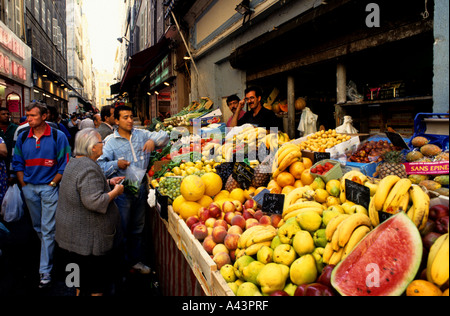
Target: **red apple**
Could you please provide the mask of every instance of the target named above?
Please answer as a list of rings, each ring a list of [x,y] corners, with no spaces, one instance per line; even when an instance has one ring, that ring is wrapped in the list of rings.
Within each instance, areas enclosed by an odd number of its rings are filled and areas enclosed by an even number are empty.
[[[225,238],[226,237],[228,233],[226,229],[221,226],[219,226],[214,228],[213,227],[212,236],[213,240],[218,244],[223,243]]]
[[[254,218],[250,218],[246,220],[246,229],[248,229],[254,226],[260,225],[259,221]]]
[[[227,212],[226,214],[225,212],[224,219],[227,223],[231,225],[231,221],[232,219],[236,214],[233,212]]]
[[[213,250],[216,245],[217,245],[214,241],[211,235],[208,235],[204,240],[202,245],[206,252],[211,255],[213,254]]]
[[[290,295],[286,292],[282,290],[278,290],[269,295],[272,296],[288,296]]]
[[[240,235],[236,234],[232,234],[228,233],[225,238],[224,240],[224,244],[227,248],[229,251],[237,249],[238,241],[240,237]]]
[[[430,206],[429,214],[429,218],[435,220],[445,216],[448,216],[449,214],[449,209],[447,206],[443,205],[435,205],[431,207]]]
[[[243,233],[243,229],[239,226],[238,225],[235,225],[231,226],[228,230],[228,234],[234,234],[241,235]]]
[[[233,200],[232,202],[235,206],[235,211],[242,212],[244,207],[243,208],[243,204],[239,201],[237,200]]]
[[[186,224],[189,228],[190,229],[193,224],[198,222],[200,221],[198,217],[199,216],[192,216],[188,218],[187,217]]]
[[[261,217],[265,215],[262,211],[263,210],[256,210],[254,216],[254,218],[258,220],[258,222],[261,218]]]
[[[306,289],[306,287],[309,285],[307,284],[301,284],[303,285],[299,285],[296,290],[294,294],[294,296],[304,296]]]
[[[208,208],[203,207],[199,209],[198,214],[199,220],[202,222],[207,222],[205,221],[211,217],[212,217]]]
[[[194,228],[193,233],[194,237],[200,241],[203,241],[208,235],[208,230],[205,224],[202,224],[198,225]]]
[[[431,249],[431,247],[434,243],[441,235],[440,233],[434,232],[430,232],[422,238],[423,244],[423,245],[427,250]]]
[[[231,225],[234,226],[238,226],[243,230],[247,229],[246,228],[246,221],[244,217],[240,215],[236,215],[232,218],[231,223]]]
[[[445,234],[449,232],[448,230],[449,224],[449,216],[447,215],[448,216],[443,216],[439,218],[435,221],[436,225],[436,230],[438,233]]]
[[[272,225],[272,221],[271,217],[267,215],[263,215],[259,220],[259,223],[262,225]]]
[[[193,224],[192,224],[190,228],[192,233],[193,233],[194,228],[199,225],[201,224],[205,224],[203,223],[199,221],[200,222],[197,222]]]
[[[218,269],[220,270],[224,265],[229,264],[231,263],[231,259],[228,253],[224,252],[218,252],[213,258],[213,260],[216,264]]]
[[[221,217],[222,215],[222,211],[220,207],[220,205],[215,202],[212,202],[208,208],[210,213],[210,216],[216,218],[216,219]]]
[[[243,211],[243,215],[244,219],[254,218],[255,211],[252,209],[246,209]]]
[[[271,217],[272,221],[272,225],[276,228],[280,228],[278,227],[282,219],[282,216],[279,214],[272,214]]]
[[[245,209],[254,209],[252,210],[256,211],[258,207],[256,201],[255,201],[252,199],[245,201],[244,206]]]
[[[227,230],[228,230],[229,226],[228,228],[228,224],[225,220],[221,219],[218,219],[214,224],[213,228],[220,226],[221,226]]]
[[[317,280],[317,282],[323,284],[323,285],[331,287],[331,276],[332,272],[335,267],[335,265],[328,265],[324,267],[321,274]]]
[[[304,296],[335,296],[335,295],[332,289],[328,286],[324,285],[320,283],[312,283],[307,286],[304,293]]]
[[[222,206],[223,213],[224,212],[226,213],[231,212],[235,212],[236,208],[234,203],[230,201],[225,201]]]

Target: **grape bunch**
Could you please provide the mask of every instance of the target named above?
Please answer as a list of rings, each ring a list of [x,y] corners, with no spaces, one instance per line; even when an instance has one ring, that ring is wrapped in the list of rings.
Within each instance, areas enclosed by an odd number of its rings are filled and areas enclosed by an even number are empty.
[[[160,180],[159,185],[159,190],[161,194],[167,196],[171,199],[174,200],[179,196],[181,195],[180,190],[181,183],[183,179],[183,177],[165,177]]]

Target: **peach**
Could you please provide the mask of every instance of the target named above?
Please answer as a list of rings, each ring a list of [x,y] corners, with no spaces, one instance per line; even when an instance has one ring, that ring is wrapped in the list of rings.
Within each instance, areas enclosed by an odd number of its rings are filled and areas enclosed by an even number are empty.
[[[219,204],[215,202],[212,202],[208,208],[210,213],[210,216],[215,218],[217,219],[221,217],[222,215],[222,211]]]
[[[219,253],[222,252],[229,253],[229,251],[223,243],[218,243],[220,244],[217,244],[214,248],[212,252],[213,257],[214,256]]]
[[[225,212],[224,219],[227,223],[231,225],[231,221],[232,219],[235,215],[235,213],[233,212],[227,212],[226,214]]]
[[[222,206],[222,208],[223,212],[227,213],[230,212],[235,212],[236,208],[235,204],[233,202],[229,201],[225,201]]]
[[[192,224],[190,228],[192,233],[193,233],[193,231],[195,228],[197,226],[204,223],[201,222],[199,221],[197,222],[193,224]]]
[[[254,218],[255,211],[252,209],[246,209],[243,211],[243,215],[244,219]]]
[[[235,234],[240,235],[243,233],[243,229],[240,226],[235,225],[231,226],[228,230],[228,234]]]
[[[262,225],[272,225],[272,221],[271,217],[267,215],[263,215],[259,220],[259,223]]]
[[[224,244],[227,248],[229,250],[233,250],[237,249],[238,241],[240,237],[240,235],[236,234],[232,234],[228,233],[225,238],[224,240]]]
[[[232,261],[233,262],[237,261],[236,260],[236,250],[230,250],[229,254],[230,258]]]
[[[248,229],[254,226],[260,225],[259,221],[254,218],[250,218],[246,220],[246,229]]]
[[[213,228],[212,235],[214,242],[218,243],[216,244],[223,243],[226,236],[228,234],[227,229],[223,228],[222,226],[218,226],[218,227]]]
[[[242,212],[243,210],[243,203],[242,205],[241,201],[237,200],[233,200],[232,202],[235,206],[235,211]]]
[[[258,220],[259,221],[262,216],[265,215],[262,211],[263,210],[257,210],[256,212],[255,210],[254,218]]]
[[[220,252],[213,257],[213,260],[216,264],[218,269],[220,270],[224,265],[232,263],[231,262],[231,260],[229,254],[224,252]]]
[[[252,199],[250,200],[245,201],[244,205],[245,209],[252,209],[256,211],[258,207],[256,201],[255,201]]]
[[[246,221],[244,217],[240,215],[236,215],[232,218],[231,223],[231,225],[234,226],[238,226],[243,230],[245,230],[246,226]]]
[[[190,217],[186,219],[186,224],[189,228],[190,229],[192,225],[200,221],[198,216],[190,216]]]
[[[198,216],[200,221],[203,222],[207,222],[205,221],[211,217],[211,216],[209,208],[201,207],[198,212]]]
[[[272,225],[276,228],[278,228],[278,227],[282,220],[282,216],[279,214],[272,214],[271,217],[272,221]]]
[[[208,235],[203,241],[203,247],[207,253],[211,255],[213,254],[213,250],[216,246],[217,245],[214,241],[211,235]]]
[[[211,217],[209,218],[205,221],[205,225],[208,227],[209,227],[213,228],[216,221],[216,219]]]
[[[193,233],[194,237],[200,241],[203,241],[208,235],[208,230],[205,224],[202,224],[198,225],[194,228]]]
[[[228,224],[225,220],[221,219],[219,219],[215,221],[213,228],[220,226],[224,227],[227,231],[229,227],[228,228]]]
[[[211,236],[212,234],[213,228],[211,227],[207,227],[208,231],[208,236]]]

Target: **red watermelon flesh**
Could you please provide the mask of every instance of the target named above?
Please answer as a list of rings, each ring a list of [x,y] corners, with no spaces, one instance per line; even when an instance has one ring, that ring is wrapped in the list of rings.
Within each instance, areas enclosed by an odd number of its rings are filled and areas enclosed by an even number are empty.
[[[339,263],[333,271],[331,281],[333,286],[341,295],[348,296],[389,296],[402,295],[411,281],[415,278],[421,263],[423,249],[421,237],[417,228],[405,213],[401,212],[393,216],[378,226],[365,237],[344,260]]]

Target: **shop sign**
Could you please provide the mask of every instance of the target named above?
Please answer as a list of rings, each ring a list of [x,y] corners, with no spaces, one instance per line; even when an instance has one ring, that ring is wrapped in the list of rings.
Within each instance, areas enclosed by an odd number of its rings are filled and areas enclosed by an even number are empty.
[[[436,162],[420,162],[404,163],[406,171],[407,174],[430,175],[444,175],[449,174],[449,162],[447,161],[440,161]]]
[[[154,89],[155,88],[165,81],[169,79],[172,75],[171,67],[170,62],[169,55],[167,55],[154,69],[150,74],[150,89]]]
[[[31,49],[10,30],[4,23],[0,22],[0,73],[8,77],[17,81],[26,82],[29,80],[31,68]]]

